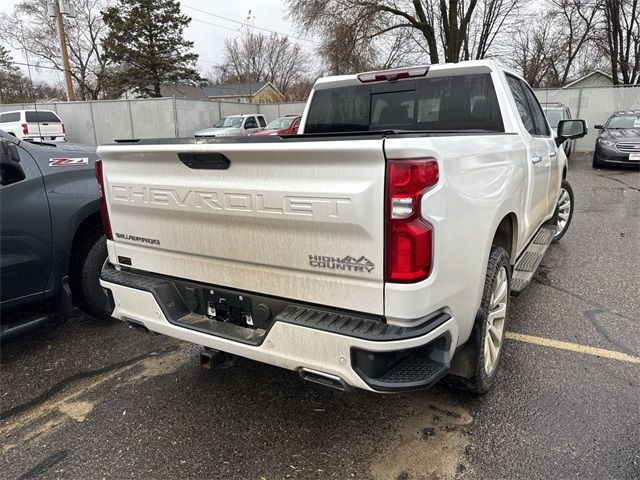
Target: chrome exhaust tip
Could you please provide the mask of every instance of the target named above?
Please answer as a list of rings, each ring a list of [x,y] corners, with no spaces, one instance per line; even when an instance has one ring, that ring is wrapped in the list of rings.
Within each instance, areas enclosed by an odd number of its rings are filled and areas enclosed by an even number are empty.
[[[305,380],[342,391],[347,391],[348,386],[344,380],[335,375],[310,369],[305,367],[302,367],[298,370],[301,377]]]

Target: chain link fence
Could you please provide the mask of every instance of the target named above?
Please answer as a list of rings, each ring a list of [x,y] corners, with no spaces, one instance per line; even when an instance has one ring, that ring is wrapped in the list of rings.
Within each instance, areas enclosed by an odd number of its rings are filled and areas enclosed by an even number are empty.
[[[581,88],[553,89],[541,89],[535,90],[536,95],[541,103],[561,103],[569,107],[573,118],[586,119],[589,129],[588,135],[576,142],[576,151],[593,151],[598,133],[594,126],[600,124],[604,124],[613,112],[629,110],[640,110],[640,86],[634,85],[626,86],[595,87]]]
[[[255,104],[169,98],[153,99],[116,100],[77,102],[59,102],[47,104],[38,104],[36,108],[56,111],[65,123],[68,141],[77,143],[98,144],[110,143],[115,139],[146,138],[175,138],[192,136],[195,131],[209,127],[226,115],[260,113],[265,115],[267,122],[280,116],[291,114],[302,114],[305,102],[270,104]],[[576,142],[576,151],[589,151],[593,149],[598,132],[594,129],[594,125],[604,123],[613,111],[628,110],[640,110],[640,86],[619,86],[558,89],[536,89],[536,94],[541,103],[561,103],[569,107],[573,117],[586,119],[589,127],[589,134]],[[35,108],[33,104],[0,104],[0,112],[4,111]]]
[[[64,122],[68,141],[73,143],[98,144],[110,143],[117,139],[148,138],[168,138],[191,137],[195,131],[210,127],[221,118],[229,115],[259,113],[264,115],[268,122],[280,116],[292,114],[301,114],[305,106],[304,102],[273,104],[257,104],[169,98],[143,99],[67,102],[57,102],[45,104],[0,104],[0,112],[27,109],[54,110]]]

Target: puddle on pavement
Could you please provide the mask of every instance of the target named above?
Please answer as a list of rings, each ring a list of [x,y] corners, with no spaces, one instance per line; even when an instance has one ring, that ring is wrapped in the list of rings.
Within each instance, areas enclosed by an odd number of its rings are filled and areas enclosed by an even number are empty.
[[[99,402],[107,398],[94,393],[99,388],[105,386],[112,381],[121,386],[121,378],[125,380],[124,385],[142,382],[153,377],[174,373],[189,360],[189,352],[182,350],[159,354],[152,354],[133,363],[83,380],[26,410],[13,417],[4,420],[0,428],[1,449],[6,452],[44,435],[48,435],[62,425],[70,421],[83,422]]]
[[[445,403],[435,395],[426,394],[411,399],[408,407],[413,413],[403,420],[394,438],[392,438],[388,448],[371,468],[371,475],[376,480],[450,479],[465,467],[461,462],[461,457],[468,442],[465,428],[473,422],[472,416],[458,403],[448,398]]]

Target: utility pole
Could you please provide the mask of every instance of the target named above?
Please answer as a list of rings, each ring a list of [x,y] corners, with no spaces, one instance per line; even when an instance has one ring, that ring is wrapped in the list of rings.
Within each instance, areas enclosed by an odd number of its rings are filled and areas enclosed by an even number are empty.
[[[72,81],[71,72],[68,54],[66,38],[63,19],[63,12],[59,0],[53,0],[53,13],[51,10],[51,2],[49,5],[50,16],[55,16],[59,34],[59,38],[65,78],[67,95],[68,101],[75,101],[76,99]],[[65,10],[64,14],[68,16],[76,16],[70,10],[67,2],[65,2]]]

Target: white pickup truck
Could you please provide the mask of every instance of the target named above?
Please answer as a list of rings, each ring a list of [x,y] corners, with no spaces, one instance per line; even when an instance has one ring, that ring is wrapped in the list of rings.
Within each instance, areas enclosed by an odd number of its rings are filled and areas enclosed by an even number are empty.
[[[103,221],[108,241],[109,258],[100,279],[114,306],[113,316],[134,326],[205,346],[201,361],[215,364],[229,353],[297,371],[307,380],[342,389],[349,386],[380,392],[427,388],[449,373],[473,393],[487,391],[497,376],[511,295],[517,295],[529,283],[549,244],[563,236],[571,219],[573,200],[562,142],[586,135],[586,122],[578,120],[561,121],[555,139],[531,88],[520,78],[488,60],[324,78],[317,81],[305,109],[298,136],[231,139],[132,140],[99,147],[96,174],[102,190]]]

